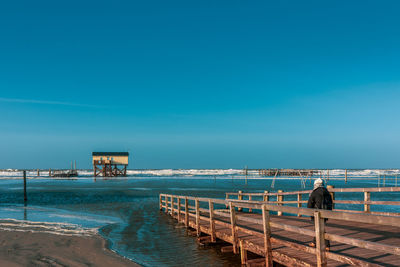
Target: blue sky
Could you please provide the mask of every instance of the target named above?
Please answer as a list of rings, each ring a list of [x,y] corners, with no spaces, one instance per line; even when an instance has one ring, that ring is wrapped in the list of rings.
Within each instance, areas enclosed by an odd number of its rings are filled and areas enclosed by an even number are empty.
[[[252,168],[377,168],[400,167],[400,122],[400,25],[398,1],[33,1],[2,1],[0,8],[0,168],[66,168],[74,158],[80,168],[90,168],[91,151],[131,151],[130,168],[242,168],[246,165]]]

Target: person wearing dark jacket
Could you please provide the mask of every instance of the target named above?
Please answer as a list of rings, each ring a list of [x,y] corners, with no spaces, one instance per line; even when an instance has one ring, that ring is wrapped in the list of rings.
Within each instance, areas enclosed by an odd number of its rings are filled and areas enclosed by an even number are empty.
[[[333,206],[333,203],[332,198],[329,192],[324,186],[323,180],[319,178],[314,182],[314,188],[311,194],[310,195],[307,205],[308,208],[317,209],[319,209],[332,210]],[[327,249],[328,251],[330,247],[330,243],[329,240],[325,240]],[[314,237],[314,241],[310,244],[310,246],[315,247],[315,243],[316,241]],[[315,218],[311,217],[312,221]],[[325,219],[325,223],[326,221],[328,219]]]

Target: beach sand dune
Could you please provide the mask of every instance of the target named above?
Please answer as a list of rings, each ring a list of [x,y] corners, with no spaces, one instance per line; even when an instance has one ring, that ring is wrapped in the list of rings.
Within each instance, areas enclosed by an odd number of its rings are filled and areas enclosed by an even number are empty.
[[[21,231],[16,231],[0,230],[0,266],[5,266],[9,267],[18,266],[80,266],[140,266],[120,256],[106,248],[106,241],[98,235],[86,236],[73,236],[48,233]]]

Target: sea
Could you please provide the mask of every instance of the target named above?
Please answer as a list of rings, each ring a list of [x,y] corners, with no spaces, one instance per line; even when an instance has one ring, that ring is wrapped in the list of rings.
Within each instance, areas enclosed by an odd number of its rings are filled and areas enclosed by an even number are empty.
[[[40,225],[37,231],[55,231],[61,234],[74,234],[81,235],[98,233],[106,239],[111,250],[144,266],[240,266],[239,256],[221,252],[217,247],[203,247],[198,245],[195,238],[188,233],[186,228],[159,210],[159,193],[218,198],[224,198],[226,192],[262,192],[266,190],[273,192],[278,190],[291,191],[312,189],[312,181],[320,176],[329,184],[337,188],[346,187],[370,187],[397,186],[400,170],[349,170],[347,183],[344,179],[345,170],[317,170],[320,174],[310,177],[261,177],[258,171],[249,170],[245,176],[243,169],[175,170],[171,169],[155,170],[127,170],[127,177],[109,178],[98,177],[94,178],[91,170],[78,170],[78,178],[50,178],[47,171],[42,171],[38,177],[35,169],[27,172],[27,191],[28,203],[24,204],[22,170],[0,170],[0,229],[10,229],[10,224]],[[400,193],[372,193],[372,200],[400,200]],[[399,206],[375,206],[370,209],[378,211],[400,212]],[[343,195],[338,193],[335,198],[362,199],[362,193],[358,193]],[[338,208],[361,209],[361,205],[343,205]]]

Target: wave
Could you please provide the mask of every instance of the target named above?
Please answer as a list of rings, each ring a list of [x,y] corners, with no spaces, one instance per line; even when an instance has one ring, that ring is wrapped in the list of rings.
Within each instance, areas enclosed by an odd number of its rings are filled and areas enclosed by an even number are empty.
[[[142,169],[140,170],[127,170],[127,176],[132,177],[205,177],[213,176],[224,177],[244,176],[244,169]],[[400,174],[400,169],[360,169],[358,170],[348,170],[346,174],[350,177],[375,177],[381,175],[395,176]],[[332,177],[339,176],[344,177],[346,170],[344,169],[332,169],[328,170],[318,169],[314,169],[315,176],[319,175]],[[14,169],[7,169],[5,170],[0,170],[0,179],[20,179],[22,176],[22,170]],[[37,170],[30,170],[26,172],[29,179],[42,178],[49,178],[49,174],[47,170],[41,170],[39,177],[37,174]],[[93,170],[81,169],[78,173],[79,178],[84,178],[93,177]],[[258,170],[248,170],[247,175],[250,177],[261,177]],[[64,178],[51,178],[54,179],[66,179]]]
[[[9,231],[32,232],[48,233],[60,235],[75,236],[92,236],[98,234],[98,228],[86,228],[75,224],[63,223],[38,222],[22,220],[10,219],[0,219],[0,230]]]

